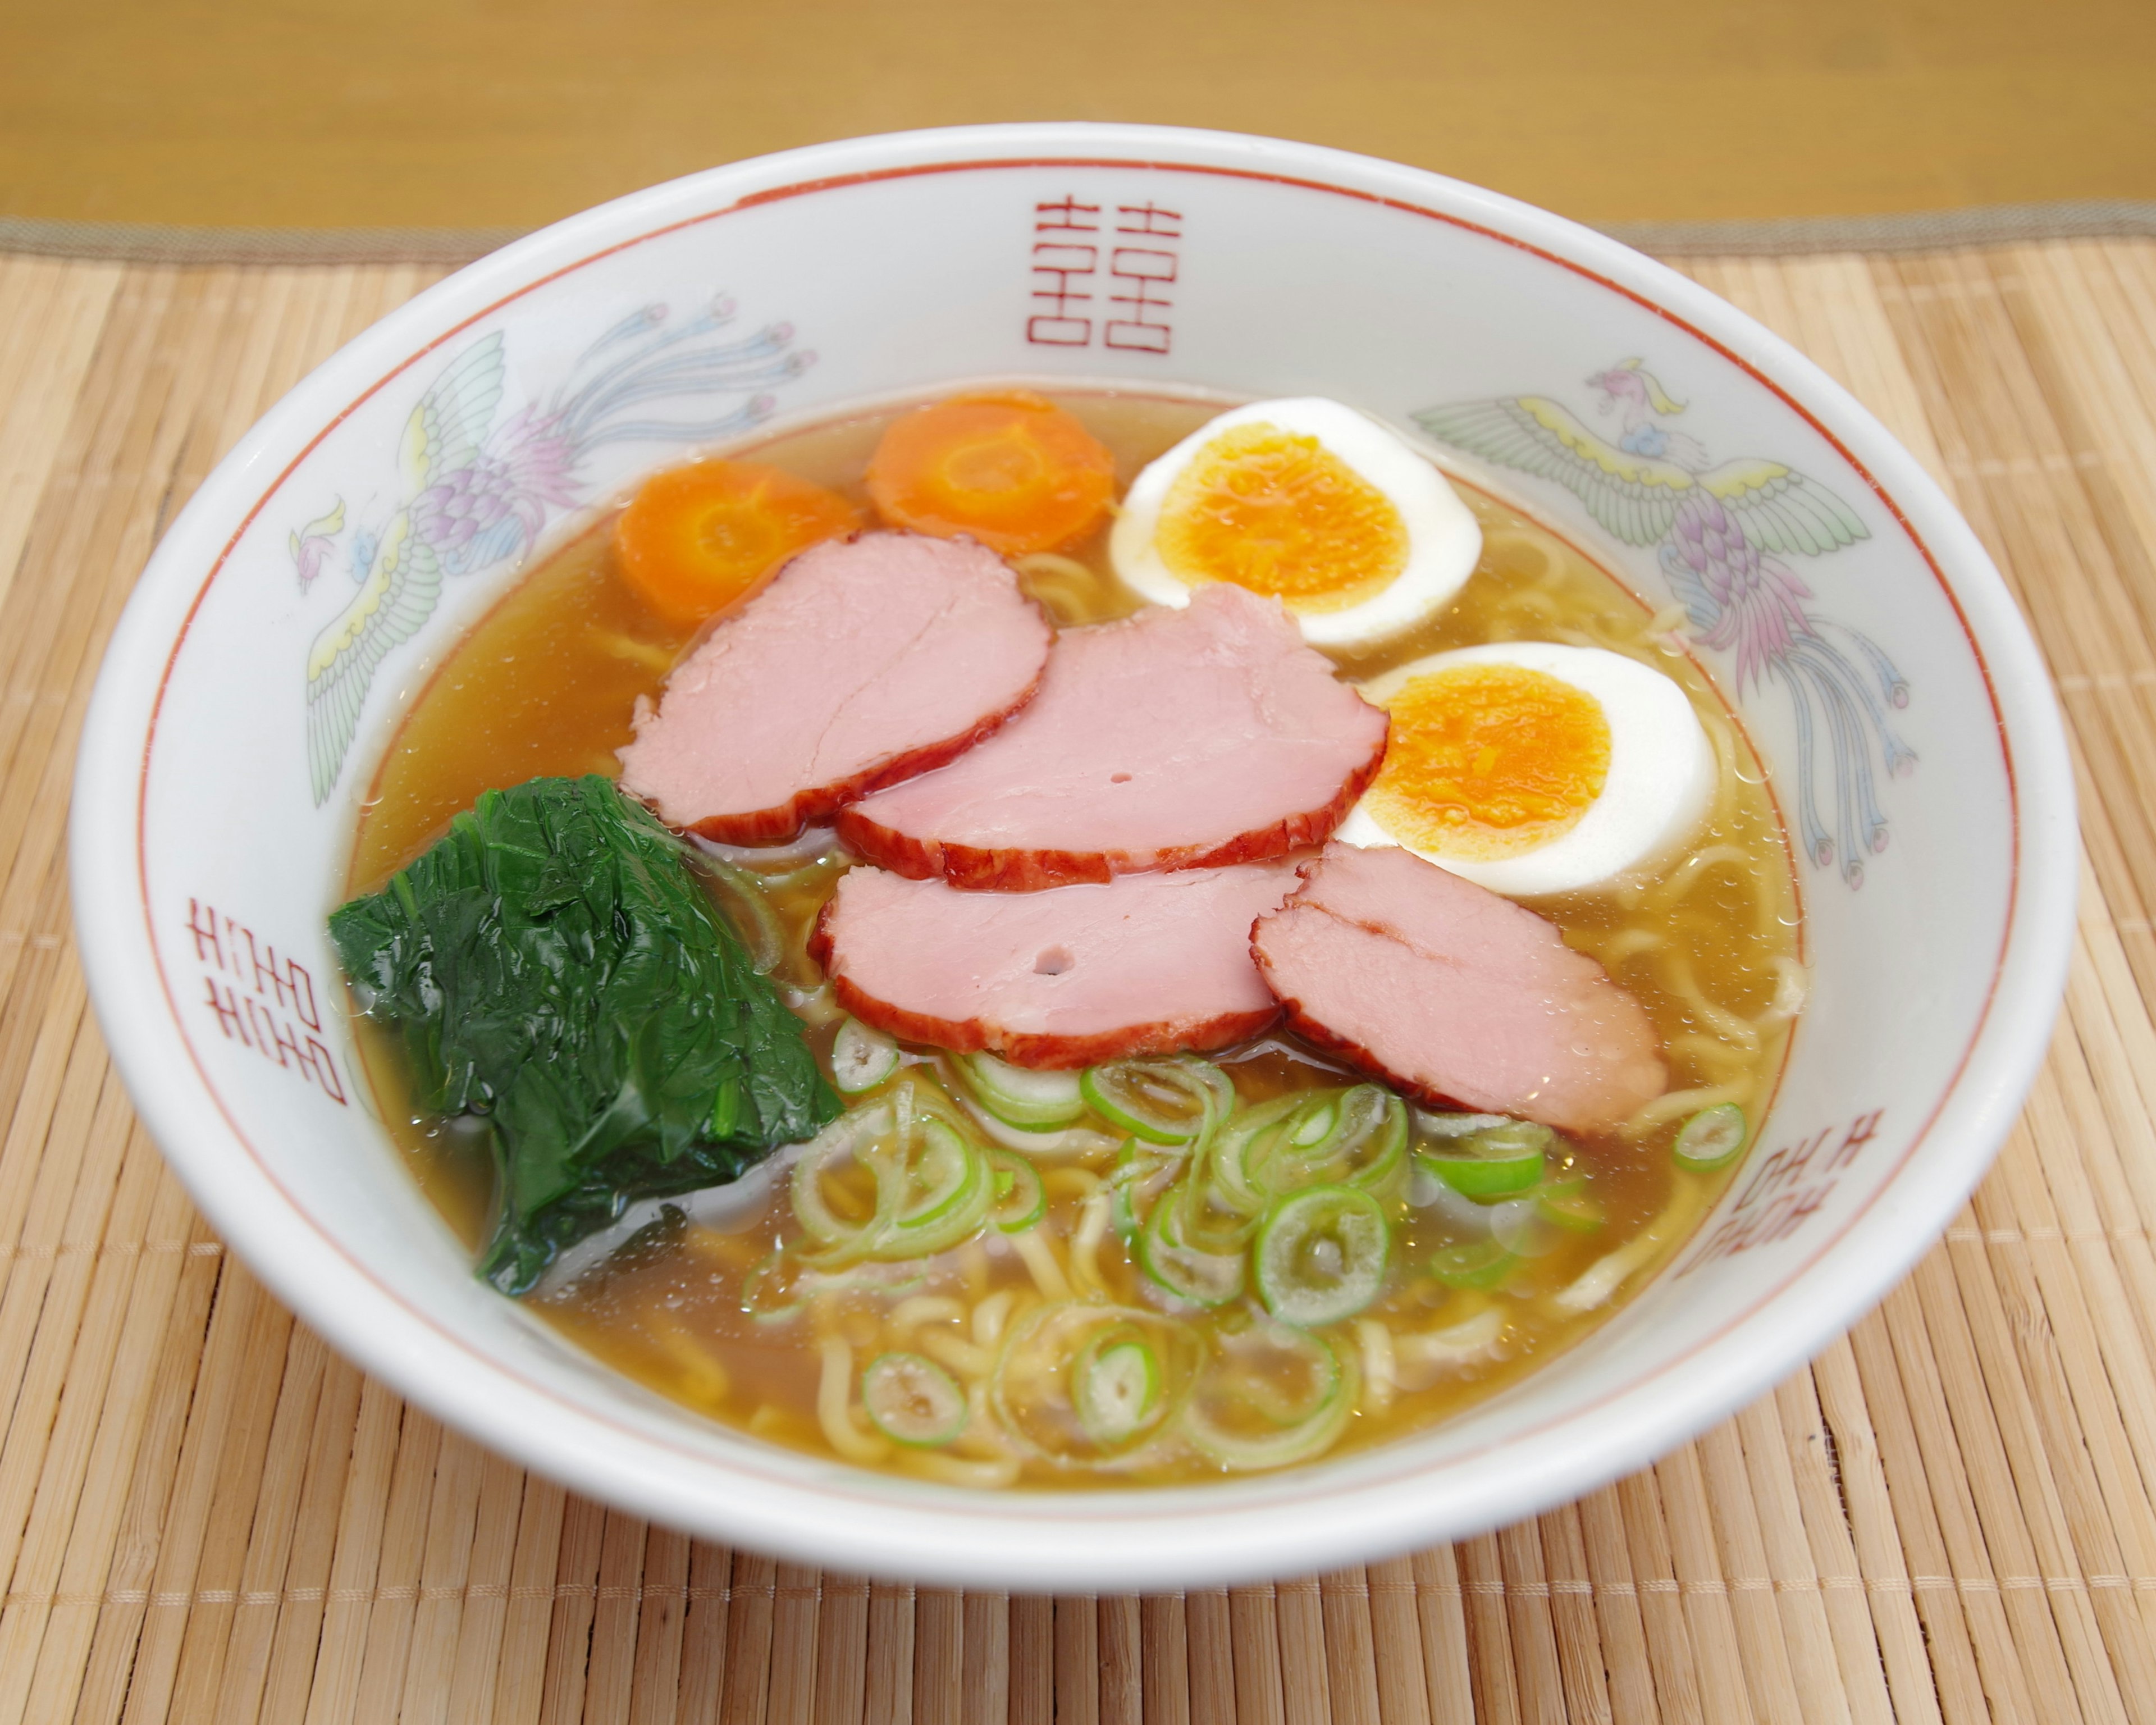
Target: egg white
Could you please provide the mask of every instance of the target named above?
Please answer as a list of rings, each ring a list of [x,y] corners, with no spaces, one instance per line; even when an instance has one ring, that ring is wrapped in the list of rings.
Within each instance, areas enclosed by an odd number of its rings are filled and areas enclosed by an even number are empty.
[[[1478,522],[1440,473],[1391,432],[1352,408],[1328,398],[1301,398],[1255,403],[1215,417],[1143,469],[1124,498],[1109,544],[1118,577],[1147,600],[1178,608],[1188,604],[1194,588],[1171,572],[1158,552],[1157,536],[1163,507],[1171,486],[1200,450],[1224,431],[1245,424],[1266,424],[1298,435],[1310,436],[1387,498],[1399,512],[1408,537],[1408,557],[1403,570],[1384,589],[1358,604],[1330,611],[1290,609],[1306,640],[1317,645],[1358,645],[1381,640],[1423,620],[1450,599],[1474,570],[1482,544]]]
[[[1427,656],[1358,685],[1367,699],[1382,706],[1409,680],[1460,665],[1495,662],[1548,675],[1589,696],[1599,705],[1610,732],[1609,766],[1603,790],[1572,828],[1536,849],[1495,860],[1474,860],[1404,846],[1431,862],[1491,891],[1512,897],[1537,897],[1599,886],[1670,861],[1695,836],[1712,798],[1717,773],[1714,752],[1687,696],[1675,681],[1645,664],[1607,650],[1541,642],[1508,642],[1466,648]],[[1350,812],[1335,837],[1365,848],[1402,845],[1376,818],[1367,795]]]

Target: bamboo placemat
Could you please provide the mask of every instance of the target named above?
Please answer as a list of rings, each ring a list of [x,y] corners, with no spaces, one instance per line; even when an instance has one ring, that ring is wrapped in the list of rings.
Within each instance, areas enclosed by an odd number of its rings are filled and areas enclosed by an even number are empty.
[[[1034,1599],[875,1585],[706,1545],[580,1500],[475,1448],[336,1358],[221,1250],[136,1122],[85,1007],[64,894],[64,815],[74,736],[101,644],[161,527],[244,428],[321,355],[433,278],[423,266],[195,267],[0,258],[0,1720],[352,1725],[380,1722],[773,1725],[1185,1725],[1661,1720],[1769,1725],[2156,1720],[2156,241],[2120,238],[1900,256],[1692,259],[1693,274],[1799,342],[1870,404],[1958,498],[2031,615],[2074,725],[2088,862],[2067,1014],[2025,1119],[1970,1208],[1886,1306],[1772,1395],[1654,1468],[1531,1522],[1404,1559],[1273,1585],[1149,1598]]]

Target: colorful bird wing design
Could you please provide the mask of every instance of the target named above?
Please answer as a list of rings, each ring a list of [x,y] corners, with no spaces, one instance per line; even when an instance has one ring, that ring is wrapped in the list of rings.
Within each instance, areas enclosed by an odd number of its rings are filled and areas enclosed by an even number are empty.
[[[1697,483],[1692,475],[1673,463],[1621,449],[1594,434],[1563,405],[1543,397],[1523,397],[1451,404],[1420,412],[1413,417],[1424,430],[1440,440],[1499,464],[1560,482],[1577,494],[1599,523],[1625,543],[1643,547],[1658,543],[1668,534],[1680,501]]]
[[[384,534],[367,578],[339,615],[317,635],[310,650],[306,671],[306,742],[311,787],[317,808],[327,800],[357,732],[362,706],[378,665],[393,648],[413,635],[434,610],[440,594],[443,572],[436,550],[412,531],[410,514],[406,511],[397,515]]]
[[[1832,491],[1778,462],[1745,457],[1726,462],[1698,475],[1698,485],[1740,520],[1748,541],[1763,551],[1782,554],[1822,555],[1870,536],[1867,527]]]
[[[504,392],[503,334],[497,331],[483,338],[454,359],[418,402],[408,421],[399,446],[399,466],[410,496],[439,480],[444,475],[470,465],[482,449]]]

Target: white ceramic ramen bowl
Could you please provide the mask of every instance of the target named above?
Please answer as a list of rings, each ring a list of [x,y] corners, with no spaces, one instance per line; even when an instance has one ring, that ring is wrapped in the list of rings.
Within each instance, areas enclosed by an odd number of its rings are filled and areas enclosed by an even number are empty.
[[[1997,573],[1938,488],[1866,412],[1786,344],[1685,279],[1598,234],[1491,193],[1384,162],[1259,138],[1139,127],[1028,125],[869,138],[740,163],[630,196],[531,236],[447,280],[368,331],[290,393],[210,476],[161,544],[112,641],[83,742],[72,834],[78,932],[100,1018],[142,1117],[213,1222],[273,1290],[336,1346],[451,1425],[583,1491],[696,1532],[851,1570],[1014,1589],[1147,1589],[1306,1570],[1502,1525],[1644,1464],[1768,1389],[1877,1301],[1938,1235],[2004,1138],[2045,1047],[2068,955],[2076,853],[2066,754],[2042,665]],[[691,447],[964,379],[1015,377],[1347,399],[1405,430],[1438,427],[1443,457],[1592,549],[1656,608],[1682,603],[1694,652],[1737,704],[1798,846],[1812,1002],[1749,1163],[1680,1259],[1599,1334],[1507,1393],[1422,1435],[1280,1475],[1147,1492],[973,1495],[780,1451],[705,1421],[599,1366],[485,1286],[400,1164],[362,1086],[325,927],[373,762],[429,670],[574,512]],[[1791,599],[1775,624],[1761,582]]]

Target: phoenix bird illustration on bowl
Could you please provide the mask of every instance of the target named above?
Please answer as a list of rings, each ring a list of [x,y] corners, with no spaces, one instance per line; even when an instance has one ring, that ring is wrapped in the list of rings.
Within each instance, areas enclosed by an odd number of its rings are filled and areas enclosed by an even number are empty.
[[[1746,456],[1715,463],[1699,440],[1666,423],[1686,411],[1635,357],[1586,380],[1601,395],[1600,412],[1620,415],[1617,442],[1600,437],[1559,401],[1537,394],[1463,402],[1430,408],[1412,416],[1429,435],[1484,459],[1564,485],[1581,500],[1595,521],[1628,546],[1654,550],[1697,645],[1732,656],[1737,694],[1772,680],[1788,693],[1798,738],[1795,806],[1803,848],[1820,868],[1835,865],[1850,886],[1861,886],[1866,859],[1887,849],[1889,823],[1878,802],[1878,775],[1912,771],[1917,756],[1896,732],[1891,713],[1908,705],[1909,685],[1883,651],[1865,635],[1812,609],[1813,593],[1788,559],[1825,557],[1870,536],[1865,524],[1830,489],[1776,459]]]
[[[343,557],[357,589],[313,640],[305,666],[305,724],[310,778],[316,807],[326,803],[343,769],[375,672],[436,610],[445,581],[474,574],[529,552],[552,514],[585,501],[580,470],[591,453],[606,444],[639,441],[691,446],[744,431],[768,417],[777,403],[767,389],[801,374],[815,356],[793,347],[793,326],[778,322],[744,338],[724,338],[737,309],[724,295],[672,327],[666,305],[646,305],[614,325],[579,357],[547,398],[498,419],[506,386],[506,335],[495,330],[454,355],[412,410],[397,448],[399,501],[383,519],[362,524],[341,499],[288,538],[288,547],[304,594],[332,562],[352,517]],[[747,398],[695,420],[649,418],[651,403],[709,396]]]

